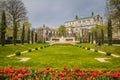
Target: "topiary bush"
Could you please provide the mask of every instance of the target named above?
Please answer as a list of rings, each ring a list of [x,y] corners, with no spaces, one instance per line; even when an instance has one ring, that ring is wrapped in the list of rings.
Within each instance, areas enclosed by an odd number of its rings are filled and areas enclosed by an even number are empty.
[[[85,47],[82,48],[85,49]]]
[[[43,47],[40,47],[40,49],[43,49]]]
[[[87,50],[90,50],[90,48],[87,48]]]
[[[106,52],[107,57],[108,56],[111,56],[111,52]]]
[[[19,51],[17,51],[15,52],[16,56],[22,55],[21,54],[21,52]]]
[[[96,50],[95,48],[94,52],[98,52],[97,48]]]
[[[35,50],[38,50],[38,48],[35,48]]]
[[[78,46],[81,48],[83,46]]]
[[[28,52],[31,52],[33,50],[29,49]]]

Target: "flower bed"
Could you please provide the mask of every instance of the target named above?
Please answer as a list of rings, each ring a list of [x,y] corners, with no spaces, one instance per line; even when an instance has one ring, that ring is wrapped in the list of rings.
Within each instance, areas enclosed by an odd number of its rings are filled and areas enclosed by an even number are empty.
[[[62,71],[54,70],[50,69],[52,68],[47,67],[47,68],[43,70],[39,70],[39,69],[36,70],[29,68],[26,67],[22,68],[15,69],[11,67],[9,68],[0,69],[0,80],[120,80],[120,71],[100,71],[102,70],[94,71],[90,71],[80,70],[80,68],[68,69],[70,68],[64,67]]]

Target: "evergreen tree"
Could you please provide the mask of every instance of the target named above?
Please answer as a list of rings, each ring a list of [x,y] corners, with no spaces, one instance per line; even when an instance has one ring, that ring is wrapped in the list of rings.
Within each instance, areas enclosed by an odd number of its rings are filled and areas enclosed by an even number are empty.
[[[30,44],[30,27],[28,27],[27,39],[27,43]]]
[[[24,44],[25,32],[25,27],[23,23],[22,33],[21,38],[22,45],[23,44]]]
[[[92,31],[91,36],[91,42],[92,44],[94,39],[93,35],[94,35]]]
[[[88,36],[88,41],[90,44],[91,38],[91,33],[89,31]]]
[[[97,31],[94,31],[94,34],[96,43],[98,43],[98,35]]]
[[[6,19],[5,11],[3,11],[2,16],[1,31],[1,45],[4,46],[5,44],[5,37],[7,24]]]
[[[102,28],[101,31],[101,43],[104,44],[104,33]]]
[[[111,46],[112,44],[112,22],[110,17],[108,20],[108,45]]]
[[[13,41],[14,45],[16,45],[17,35],[17,30],[18,32],[17,27],[17,22],[14,22],[13,31]]]
[[[35,41],[37,44],[37,33],[35,33]]]
[[[31,39],[32,45],[34,41],[33,37],[34,39],[34,31],[32,29],[31,34]]]

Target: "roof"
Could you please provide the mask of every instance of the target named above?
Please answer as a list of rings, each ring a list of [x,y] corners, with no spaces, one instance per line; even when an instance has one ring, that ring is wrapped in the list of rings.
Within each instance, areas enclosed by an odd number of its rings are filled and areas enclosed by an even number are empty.
[[[77,19],[71,21],[67,21],[64,23],[71,22],[81,20],[86,19],[93,18],[97,16],[98,16],[100,15],[97,15],[93,16],[85,17]]]

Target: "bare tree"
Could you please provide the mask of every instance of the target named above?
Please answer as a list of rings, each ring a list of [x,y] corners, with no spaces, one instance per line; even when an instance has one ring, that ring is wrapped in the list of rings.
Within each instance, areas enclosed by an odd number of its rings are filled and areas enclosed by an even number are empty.
[[[23,0],[8,0],[7,3],[7,9],[10,21],[12,22],[13,26],[13,41],[14,45],[16,45],[17,35],[17,23],[18,23],[26,19],[26,16],[27,12],[23,2],[21,1]]]

